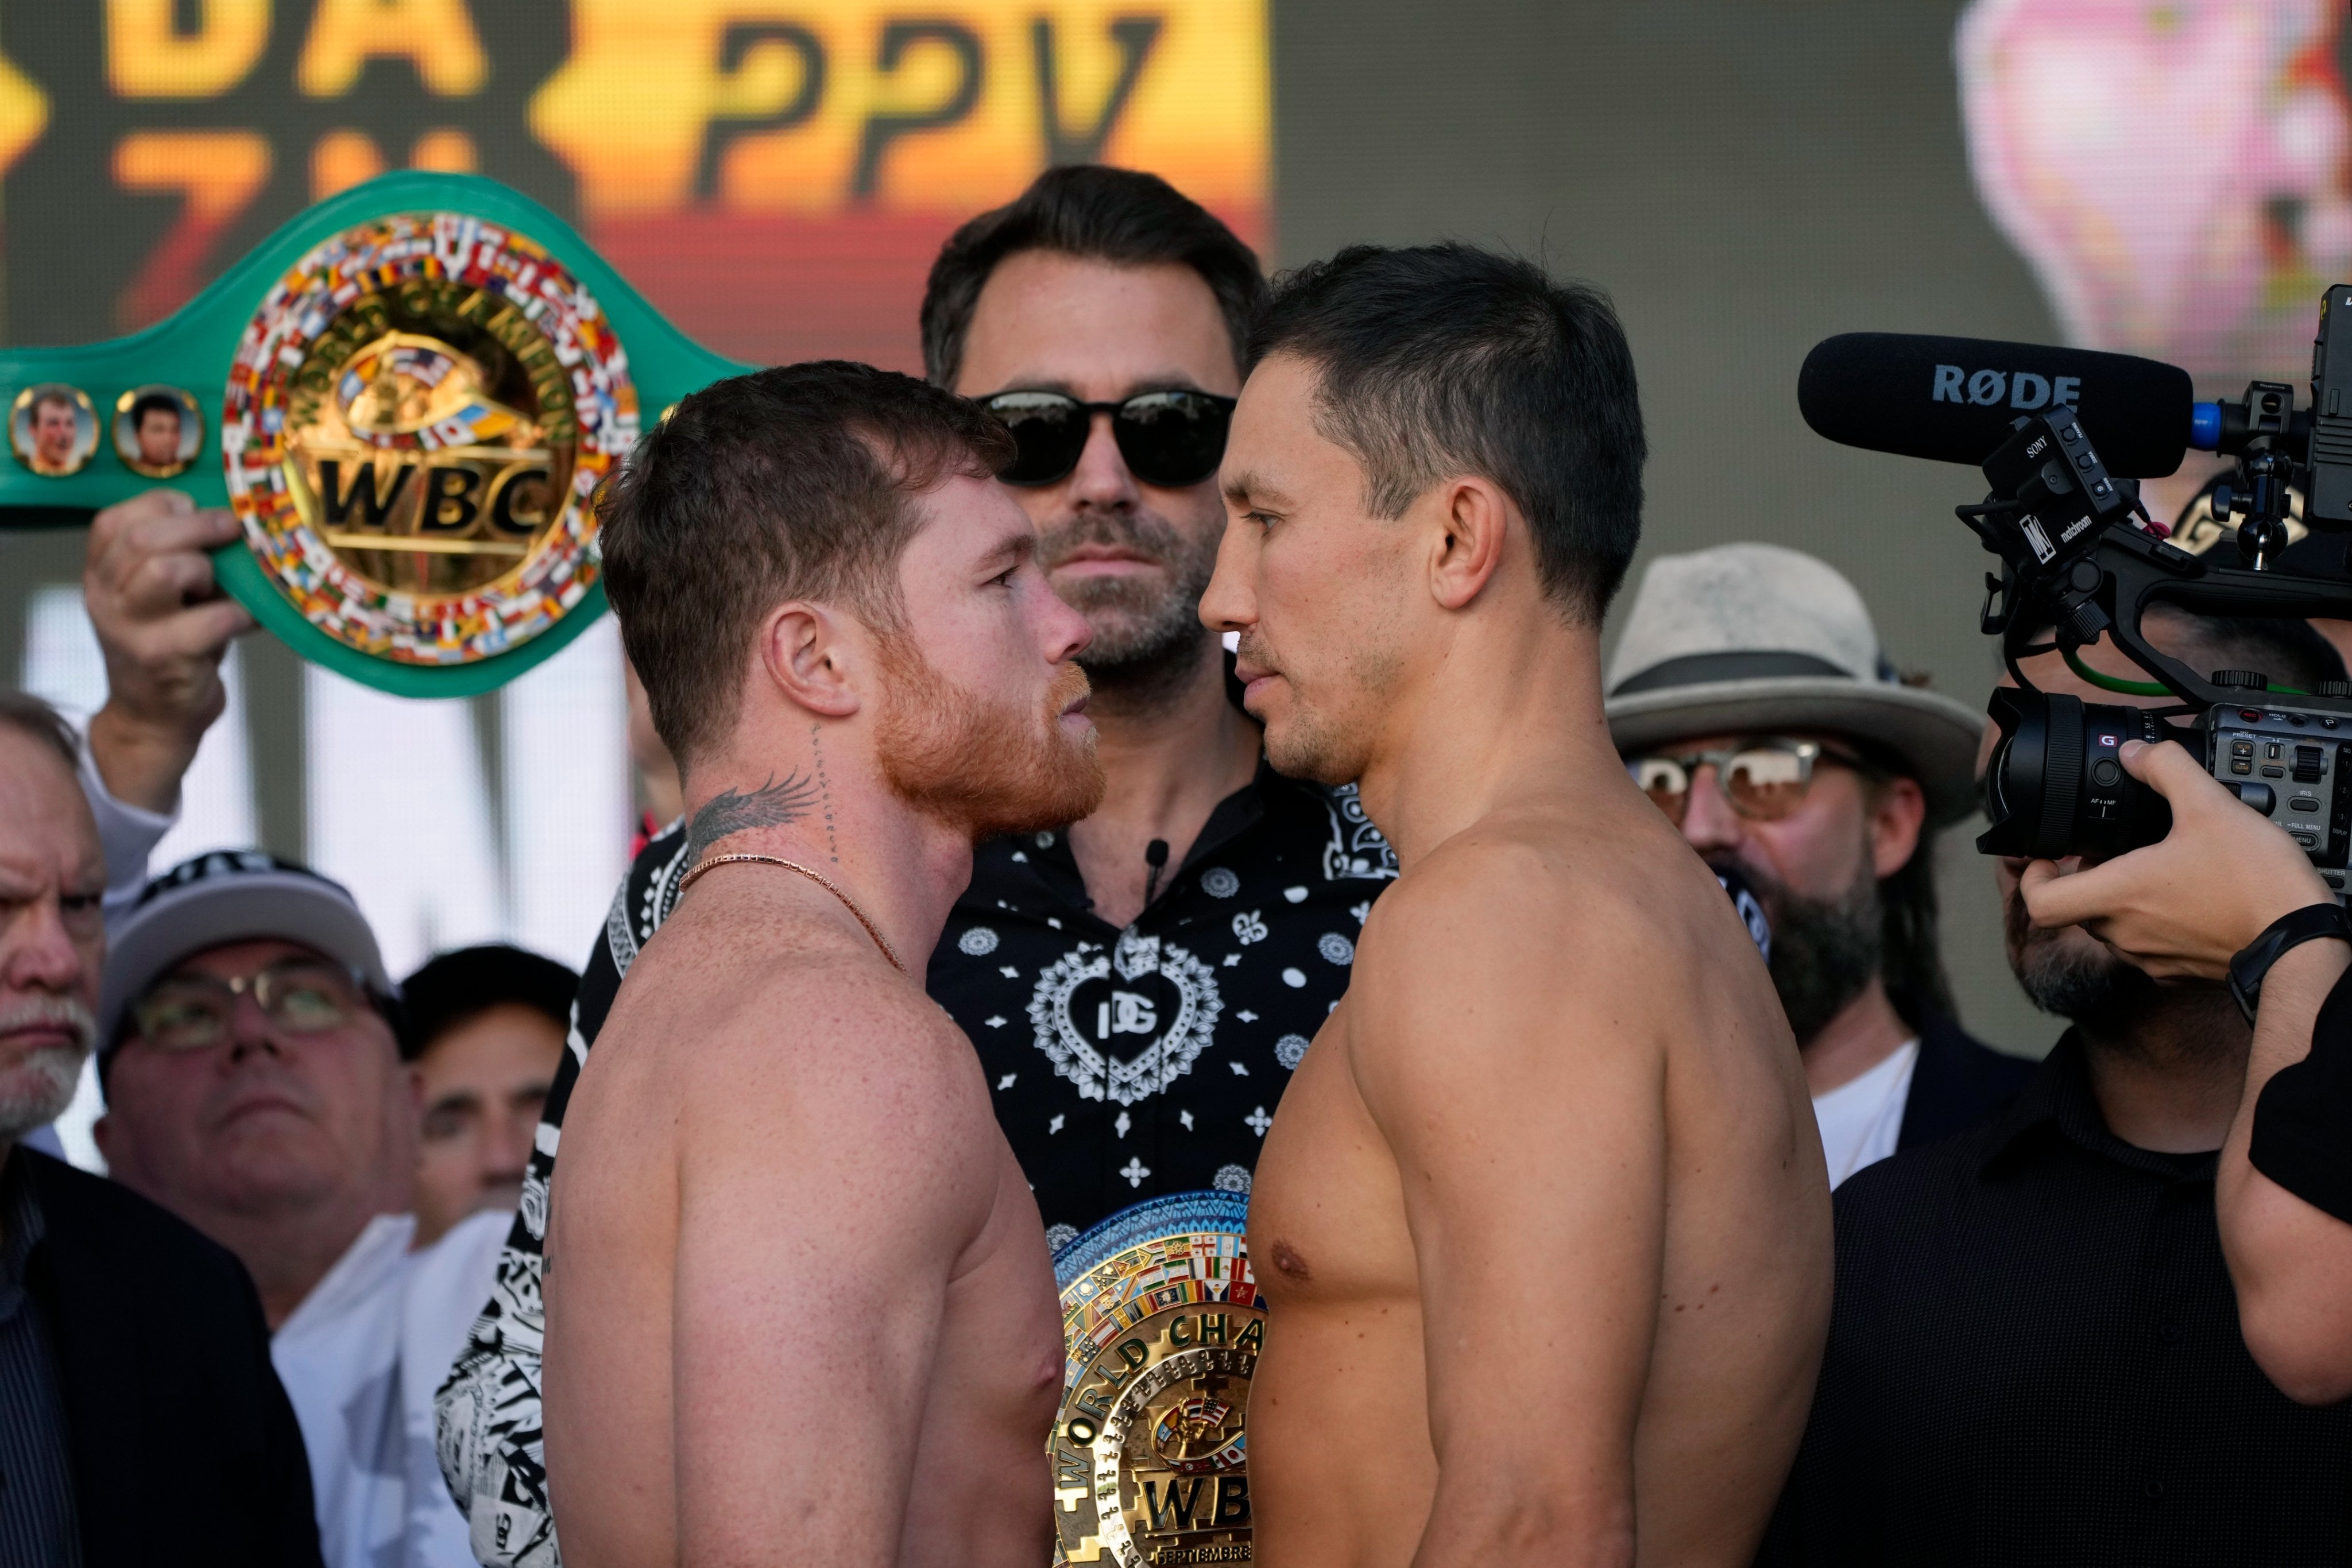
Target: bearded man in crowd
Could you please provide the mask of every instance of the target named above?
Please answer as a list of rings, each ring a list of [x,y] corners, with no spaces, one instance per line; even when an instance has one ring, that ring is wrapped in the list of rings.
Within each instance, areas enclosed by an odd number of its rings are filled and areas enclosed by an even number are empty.
[[[2334,1563],[2347,1552],[2346,1477],[2352,1474],[2352,1406],[2303,1407],[2271,1385],[2248,1350],[2221,1242],[2214,1192],[2217,1160],[2243,1090],[2251,1030],[2219,981],[2155,982],[2077,926],[2035,925],[2021,882],[2030,862],[2002,858],[1993,868],[2005,903],[2011,966],[2030,999],[2071,1025],[2010,1107],[1969,1131],[1893,1155],[1859,1174],[1836,1194],[1837,1281],[1831,1333],[1807,1434],[1759,1563],[1774,1565],[2087,1563]],[[2158,605],[2141,622],[2150,645],[2198,670],[2252,669],[2296,690],[2344,678],[2343,662],[2302,622],[2204,618]],[[2173,700],[2101,687],[2050,651],[2020,662],[2037,688],[2095,704],[2164,707]],[[2104,641],[2079,656],[2105,678],[2145,679],[2137,667]]]
[[[1633,601],[1610,670],[1607,712],[1612,737],[1636,781],[1711,864],[1738,872],[1763,902],[1771,929],[1770,971],[1801,1051],[1832,1187],[1866,1165],[1975,1124],[2012,1100],[2032,1066],[1971,1040],[1957,1022],[1937,948],[1934,833],[1971,811],[1982,712],[1895,678],[1859,592],[1826,562],[1778,546],[1741,542],[1653,561]]]

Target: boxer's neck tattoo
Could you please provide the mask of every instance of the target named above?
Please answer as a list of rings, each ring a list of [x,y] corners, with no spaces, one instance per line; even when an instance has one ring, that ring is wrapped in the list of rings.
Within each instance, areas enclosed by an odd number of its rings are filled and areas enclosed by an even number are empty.
[[[827,841],[828,856],[831,863],[839,864],[835,833],[835,816],[828,779],[821,749],[821,725],[812,724],[810,739],[816,771],[818,790],[822,803],[822,818]]]
[[[719,794],[695,813],[688,830],[688,863],[698,863],[711,846],[730,835],[751,829],[791,824],[806,815],[816,796],[815,788],[796,770],[779,782],[772,773],[765,785],[747,794],[730,789]]]

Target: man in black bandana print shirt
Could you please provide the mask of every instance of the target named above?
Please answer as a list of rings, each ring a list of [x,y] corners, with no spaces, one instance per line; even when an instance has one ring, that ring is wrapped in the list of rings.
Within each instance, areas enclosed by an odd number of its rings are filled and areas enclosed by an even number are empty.
[[[1291,1071],[1346,987],[1358,931],[1396,862],[1353,795],[1277,777],[1261,760],[1257,727],[1232,699],[1227,662],[1196,615],[1224,522],[1214,476],[1250,319],[1265,289],[1254,255],[1214,218],[1151,176],[1087,166],[1049,171],[1016,203],[975,219],[950,240],[932,273],[921,323],[929,379],[989,404],[1013,427],[1022,453],[1005,478],[1040,528],[1039,558],[1055,587],[1094,627],[1085,653],[1108,790],[1102,810],[1073,827],[985,844],[928,970],[929,989],[975,1043],[1000,1116],[1056,1247],[1123,1207],[1160,1194],[1213,1187],[1246,1193],[1261,1141]],[[485,1565],[551,1568],[560,1557],[547,1498],[540,1422],[541,1272],[548,1188],[570,1090],[629,964],[668,912],[689,864],[728,846],[688,822],[662,834],[637,855],[589,964],[494,1295],[439,1398],[439,1459]]]
[[[1262,767],[1256,780],[1219,807],[1168,888],[1123,932],[1091,915],[1064,834],[987,844],[929,967],[929,989],[974,1040],[994,1089],[997,1114],[1034,1187],[1055,1247],[1133,1202],[1160,1194],[1212,1187],[1247,1192],[1257,1147],[1283,1086],[1344,987],[1358,930],[1393,860],[1353,799],[1286,779]]]

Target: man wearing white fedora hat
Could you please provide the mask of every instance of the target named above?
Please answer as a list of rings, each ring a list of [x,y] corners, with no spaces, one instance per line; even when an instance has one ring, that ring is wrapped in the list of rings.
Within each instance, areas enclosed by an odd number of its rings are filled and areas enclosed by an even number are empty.
[[[2032,1065],[1975,1042],[1956,1023],[1937,948],[1932,833],[1969,813],[1984,715],[1949,697],[1903,684],[1886,664],[1868,610],[1851,583],[1819,559],[1769,544],[1737,543],[1653,561],[1633,600],[1606,680],[1611,733],[1634,778],[1710,863],[1738,867],[1764,903],[1773,934],[1769,967],[1800,1047],[1833,1186],[1866,1164],[1982,1120],[2018,1093]]]

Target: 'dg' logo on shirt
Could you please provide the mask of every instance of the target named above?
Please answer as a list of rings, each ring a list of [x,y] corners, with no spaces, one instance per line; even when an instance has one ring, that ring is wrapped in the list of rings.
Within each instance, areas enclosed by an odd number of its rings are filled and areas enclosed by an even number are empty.
[[[1131,1105],[1170,1086],[1209,1045],[1223,1005],[1213,971],[1186,949],[1130,931],[1121,934],[1113,951],[1085,942],[1042,972],[1028,1008],[1038,1047],[1084,1098]]]

